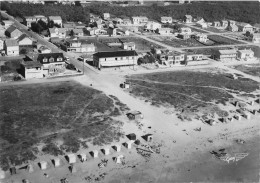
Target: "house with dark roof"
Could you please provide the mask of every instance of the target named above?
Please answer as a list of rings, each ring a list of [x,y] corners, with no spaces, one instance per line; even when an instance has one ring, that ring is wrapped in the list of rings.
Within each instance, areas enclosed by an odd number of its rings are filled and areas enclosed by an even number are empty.
[[[6,29],[5,34],[7,37],[14,38],[15,39],[22,35],[22,32],[13,25],[12,25]]]
[[[18,42],[14,39],[9,39],[5,40],[4,46],[5,52],[7,56],[18,56],[19,54],[19,46]]]
[[[237,23],[238,29],[239,31],[244,32],[248,32],[246,31],[250,32],[253,32],[253,26],[249,25],[251,24],[240,22]]]
[[[45,77],[59,74],[65,72],[65,59],[63,53],[42,53],[44,54],[40,54],[36,57],[36,61],[41,62],[39,63],[43,64],[43,73]]]
[[[55,24],[56,24],[62,27],[62,20],[61,16],[50,16],[48,17],[49,21],[53,21],[54,23]]]
[[[33,39],[32,38],[27,36],[26,34],[23,34],[19,37],[18,37],[17,41],[20,47],[21,46],[32,46],[33,44]]]
[[[73,30],[73,35],[77,37],[83,37],[84,36],[83,29],[73,29],[72,32]]]
[[[132,51],[120,51],[104,52],[100,52],[93,54],[93,62],[94,66],[98,68],[98,69],[110,67],[115,67],[128,66],[132,66],[137,65],[138,54],[134,51],[130,50]]]
[[[236,60],[237,56],[237,51],[234,49],[229,49],[225,50],[218,50],[215,55],[215,59],[221,61],[232,61]]]
[[[20,72],[22,76],[26,79],[39,78],[43,78],[43,66],[40,62],[36,61],[34,61],[30,58],[27,55],[21,63],[21,67]]]

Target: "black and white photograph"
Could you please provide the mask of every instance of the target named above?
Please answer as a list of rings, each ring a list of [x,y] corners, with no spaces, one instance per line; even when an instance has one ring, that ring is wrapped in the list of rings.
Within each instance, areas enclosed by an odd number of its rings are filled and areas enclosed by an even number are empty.
[[[115,0],[0,0],[0,183],[190,183],[256,183],[260,182],[260,0]]]

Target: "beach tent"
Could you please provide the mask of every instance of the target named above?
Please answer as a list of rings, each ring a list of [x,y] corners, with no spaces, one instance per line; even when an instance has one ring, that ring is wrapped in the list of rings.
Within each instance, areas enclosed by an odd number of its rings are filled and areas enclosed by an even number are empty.
[[[42,161],[38,163],[39,167],[43,170],[47,169],[47,162],[46,161]]]
[[[122,151],[121,150],[121,145],[119,144],[117,144],[113,146],[113,149],[118,152]]]
[[[65,157],[68,162],[68,163],[72,164],[70,163],[76,163],[76,155],[74,154],[69,154],[65,156]]]
[[[54,158],[53,160],[52,158],[52,162],[54,166],[55,167],[59,167],[61,164],[61,160],[58,158]]]
[[[82,163],[83,162],[87,160],[87,155],[84,153],[79,154],[78,156]]]
[[[126,142],[124,143],[126,144],[124,144],[127,149],[131,149],[131,148],[133,141],[131,140]]]
[[[71,173],[76,173],[77,172],[76,167],[72,164],[73,165],[69,166],[69,169]]]
[[[246,119],[250,119],[251,117],[252,116],[248,113],[244,113],[243,115]]]
[[[94,150],[90,152],[91,156],[94,158],[98,158],[98,151],[96,150]]]
[[[5,177],[5,172],[4,171],[0,169],[0,179],[4,179]]]
[[[9,169],[11,170],[10,171],[11,175],[16,174],[16,169],[17,168],[13,167]]]
[[[123,155],[119,155],[119,156],[115,158],[115,162],[118,164],[121,164],[121,159],[125,157]]]
[[[110,149],[107,147],[100,150],[105,154],[103,155],[109,155],[110,153]]]
[[[239,120],[243,119],[242,118],[242,116],[240,115],[234,115],[234,119]]]
[[[27,167],[27,171],[30,173],[34,171],[34,169],[32,165],[33,164],[28,164]]]

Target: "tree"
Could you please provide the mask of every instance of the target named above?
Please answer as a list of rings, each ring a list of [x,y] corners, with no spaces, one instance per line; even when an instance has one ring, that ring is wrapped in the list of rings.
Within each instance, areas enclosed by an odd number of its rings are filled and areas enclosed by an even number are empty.
[[[28,53],[27,49],[23,48],[20,50],[20,54],[27,54]]]

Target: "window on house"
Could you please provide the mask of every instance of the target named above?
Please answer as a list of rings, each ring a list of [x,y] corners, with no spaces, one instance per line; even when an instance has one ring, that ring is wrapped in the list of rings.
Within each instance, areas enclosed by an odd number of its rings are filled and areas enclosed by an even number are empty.
[[[47,62],[49,60],[45,57],[43,60],[43,62]]]
[[[106,57],[104,60],[106,61]]]
[[[114,59],[117,60],[117,58]]]
[[[54,62],[54,58],[52,56],[49,60],[49,62]]]
[[[62,57],[58,57],[57,60],[58,61],[63,61]]]

